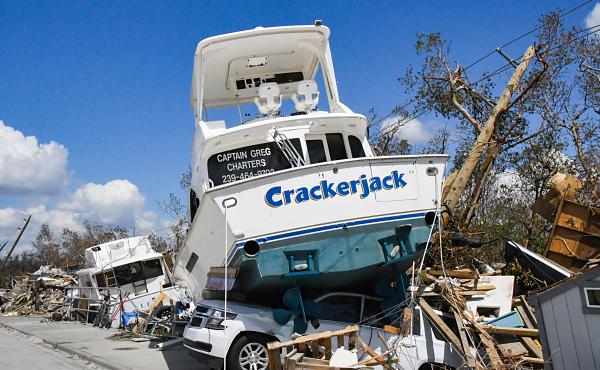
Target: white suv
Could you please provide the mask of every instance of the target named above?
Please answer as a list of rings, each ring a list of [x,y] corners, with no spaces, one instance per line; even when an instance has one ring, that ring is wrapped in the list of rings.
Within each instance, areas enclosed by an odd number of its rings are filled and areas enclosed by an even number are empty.
[[[192,356],[200,359],[211,367],[220,369],[225,358],[228,370],[268,370],[268,356],[266,344],[273,341],[288,341],[293,334],[294,319],[283,325],[274,322],[272,308],[228,301],[226,314],[223,300],[205,300],[198,304],[190,322],[184,330],[184,345]],[[446,342],[438,331],[432,328],[427,320],[422,320],[420,310],[415,310],[413,329],[414,335],[404,338],[384,332],[382,323],[368,319],[379,312],[381,299],[354,293],[327,293],[314,300],[316,304],[327,309],[320,310],[320,317],[309,321],[306,334],[323,331],[333,331],[343,329],[350,324],[367,322],[371,325],[361,324],[359,335],[364,342],[380,353],[386,351],[378,337],[377,332],[383,335],[391,346],[398,348],[397,354],[400,358],[401,368],[430,369],[432,364],[449,368],[457,368],[464,362],[459,354]]]

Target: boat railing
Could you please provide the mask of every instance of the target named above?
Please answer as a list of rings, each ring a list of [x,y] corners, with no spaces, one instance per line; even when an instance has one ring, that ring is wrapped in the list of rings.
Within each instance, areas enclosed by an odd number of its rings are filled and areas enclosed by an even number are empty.
[[[304,159],[287,137],[287,136],[280,132],[275,128],[272,135],[273,139],[278,147],[281,151],[292,167],[300,167],[306,164]]]
[[[63,288],[64,297],[60,311],[62,317],[70,317],[75,316],[76,319],[85,319],[85,322],[92,322],[102,304],[107,304],[112,308],[110,312],[115,312],[115,310],[120,310],[121,304],[130,303],[137,309],[136,305],[133,301],[123,289],[118,287],[90,287],[72,286]],[[97,292],[98,299],[92,296],[92,292]]]

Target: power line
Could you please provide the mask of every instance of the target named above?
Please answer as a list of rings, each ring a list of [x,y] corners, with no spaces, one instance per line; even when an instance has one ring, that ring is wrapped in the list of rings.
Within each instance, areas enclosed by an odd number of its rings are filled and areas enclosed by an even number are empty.
[[[509,41],[494,49],[463,69],[464,72],[471,67],[479,63],[499,50],[543,28],[543,24]],[[371,124],[370,127],[374,127],[393,115],[416,101],[416,98],[413,98],[400,107],[396,107],[387,114]],[[484,76],[472,84],[474,85],[484,80],[495,76],[509,70],[512,66],[510,62],[501,66],[488,74],[484,74]],[[592,2],[594,0],[587,0],[582,3],[560,14],[559,19],[575,11]],[[546,53],[554,50],[569,43],[591,35],[600,31],[600,30],[596,30],[580,37],[575,38],[552,49],[546,50]],[[405,123],[409,122],[412,120],[418,118],[428,112],[422,112],[406,120]],[[598,27],[600,27],[600,25],[596,25],[576,32],[575,35]],[[380,134],[385,132],[393,124],[380,129]],[[518,59],[515,63],[521,63]]]
[[[575,35],[595,29],[597,29],[593,31],[585,34],[574,38],[558,45],[552,48],[543,51],[539,54],[545,54],[556,50],[573,42],[589,36],[594,34],[600,32],[600,25],[594,25],[596,26],[589,27],[576,32]],[[484,80],[492,77],[508,70],[512,68],[511,62],[506,64],[498,68],[494,71],[488,74],[486,74],[481,78],[472,84],[474,85]],[[522,57],[515,62],[519,63],[522,61]],[[530,59],[534,57],[530,57]]]
[[[466,70],[479,63],[490,56],[496,53],[497,49],[501,49],[543,28],[543,25],[540,25],[529,31],[528,31],[521,35],[515,38],[492,50],[474,62],[463,69]],[[592,2],[594,0],[587,0],[582,3],[559,15],[559,19],[571,13]]]

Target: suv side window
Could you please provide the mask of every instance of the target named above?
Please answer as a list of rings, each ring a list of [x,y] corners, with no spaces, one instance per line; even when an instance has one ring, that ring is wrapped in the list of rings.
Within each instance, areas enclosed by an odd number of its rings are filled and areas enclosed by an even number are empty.
[[[360,314],[362,302],[362,298],[358,297],[345,295],[334,295],[317,302],[319,315],[319,319],[354,323],[358,323],[360,320]]]

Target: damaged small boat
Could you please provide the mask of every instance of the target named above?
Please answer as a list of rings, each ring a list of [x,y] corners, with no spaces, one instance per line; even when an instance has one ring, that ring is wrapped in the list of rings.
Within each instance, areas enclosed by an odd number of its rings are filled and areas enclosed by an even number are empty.
[[[85,259],[86,267],[78,271],[80,298],[87,300],[90,312],[97,312],[100,308],[104,299],[109,297],[117,303],[123,302],[123,312],[147,309],[162,292],[178,298],[183,292],[177,287],[173,285],[171,273],[162,254],[153,249],[148,237],[139,236],[108,242],[85,249]],[[119,326],[120,316],[115,314],[113,318],[113,326]],[[115,303],[110,310],[120,309],[120,305]]]
[[[174,277],[188,286],[197,301],[201,299],[210,267],[229,265],[238,271],[232,288],[258,300],[268,300],[296,286],[306,291],[340,290],[351,286],[354,291],[385,296],[390,286],[397,286],[395,302],[403,299],[408,282],[404,272],[425,247],[434,221],[447,159],[447,155],[376,156],[368,141],[368,122],[365,116],[354,112],[340,101],[329,42],[330,29],[318,23],[313,26],[297,26],[262,28],[211,37],[200,42],[195,53],[192,83],[191,104],[195,112],[195,129],[192,152],[192,177],[190,195],[191,226],[184,247],[179,251],[174,268]]]

